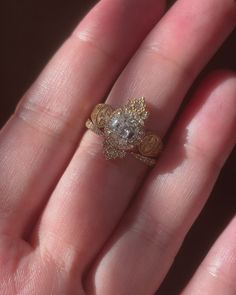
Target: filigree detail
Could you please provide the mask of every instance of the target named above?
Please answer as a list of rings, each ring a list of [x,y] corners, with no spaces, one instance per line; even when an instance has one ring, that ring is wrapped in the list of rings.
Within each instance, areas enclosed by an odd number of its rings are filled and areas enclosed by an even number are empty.
[[[157,135],[151,132],[145,133],[144,128],[144,121],[149,117],[144,97],[129,100],[127,104],[115,110],[110,105],[104,104],[98,104],[93,110],[91,116],[91,121],[89,118],[86,123],[86,127],[90,129],[97,134],[104,137],[104,154],[106,159],[124,158],[128,154],[130,154],[141,161],[150,166],[154,166],[157,160],[153,159],[157,156],[162,148],[162,141]]]
[[[123,150],[121,150],[111,145],[109,141],[107,140],[105,140],[103,145],[104,149],[103,152],[104,150],[104,154],[106,158],[106,159],[111,160],[109,159],[123,158],[125,157],[127,153]]]
[[[149,115],[149,113],[146,108],[145,98],[143,97],[141,97],[141,98],[129,100],[128,104],[124,106],[124,108],[132,113],[137,115],[143,121],[147,119]]]
[[[105,104],[98,104],[96,106],[92,112],[91,117],[92,122],[99,128],[104,128],[108,119],[112,113],[113,112],[113,108],[109,105]]]
[[[86,122],[86,127],[98,135],[102,136],[103,135],[104,135],[103,131],[96,126],[89,118]]]
[[[159,137],[155,134],[151,132],[148,132],[143,138],[138,148],[140,153],[144,156],[151,157],[155,157],[159,154],[162,149],[162,141],[160,137]]]

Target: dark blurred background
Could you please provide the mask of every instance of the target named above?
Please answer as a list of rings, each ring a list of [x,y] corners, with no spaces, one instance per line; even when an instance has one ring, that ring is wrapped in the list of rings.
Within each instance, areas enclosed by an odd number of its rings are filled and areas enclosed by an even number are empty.
[[[9,0],[7,1],[1,1],[0,6],[1,37],[0,56],[1,63],[0,72],[1,81],[0,94],[0,126],[2,126],[14,109],[16,104],[22,95],[34,80],[57,48],[70,33],[77,23],[95,2],[91,0],[39,0]],[[228,160],[220,176],[213,192],[204,210],[188,235],[178,256],[169,274],[157,294],[160,295],[177,295],[192,275],[198,265],[216,238],[236,212],[236,149]],[[190,92],[192,92],[200,79],[208,72],[214,69],[221,68],[236,69],[236,32],[234,32],[210,62],[201,74]]]

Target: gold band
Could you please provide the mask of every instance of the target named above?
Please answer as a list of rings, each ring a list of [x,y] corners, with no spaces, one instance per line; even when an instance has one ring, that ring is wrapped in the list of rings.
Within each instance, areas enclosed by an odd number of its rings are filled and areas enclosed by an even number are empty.
[[[161,138],[153,132],[145,131],[145,121],[148,117],[149,113],[147,110],[144,97],[141,98],[129,100],[127,104],[117,109],[113,109],[109,104],[100,104],[96,105],[91,114],[91,118],[87,120],[86,127],[99,135],[104,137],[104,152],[106,159],[124,158],[128,154],[130,154],[141,161],[150,166],[154,166],[156,162],[156,158],[159,154],[163,147],[163,144]]]

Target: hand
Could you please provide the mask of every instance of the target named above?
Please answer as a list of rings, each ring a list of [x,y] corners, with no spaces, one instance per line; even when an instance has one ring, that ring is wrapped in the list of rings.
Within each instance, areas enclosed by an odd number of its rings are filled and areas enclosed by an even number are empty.
[[[201,70],[234,28],[236,23],[236,4],[234,0],[180,0],[162,17],[166,5],[163,0],[130,0],[101,0],[89,13],[57,52],[31,88],[25,94],[15,112],[0,134],[0,231],[0,257],[1,261],[0,284],[0,294],[29,294],[150,295],[155,293],[166,275],[185,236],[206,202],[221,169],[236,141],[236,74],[229,71],[217,71],[208,76],[170,129],[171,124],[188,90]],[[155,168],[151,170],[130,156],[122,160],[106,161],[103,156],[101,138],[84,129],[85,122],[94,106],[103,100],[109,91],[107,102],[115,107],[124,103],[130,98],[145,96],[151,113],[147,127],[164,137],[169,130],[168,140]],[[234,218],[215,244],[182,294],[232,295],[236,293],[236,219]]]

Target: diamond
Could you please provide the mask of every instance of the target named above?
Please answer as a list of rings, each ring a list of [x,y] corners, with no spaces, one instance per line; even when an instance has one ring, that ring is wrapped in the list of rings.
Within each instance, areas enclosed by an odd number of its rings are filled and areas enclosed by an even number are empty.
[[[109,124],[109,126],[112,131],[113,132],[117,133],[121,138],[126,139],[132,139],[135,134],[135,129],[133,125],[135,125],[132,123],[135,123],[129,115],[127,117],[127,114],[121,113],[121,114],[113,116],[110,121]]]
[[[105,133],[107,136],[110,143],[115,146],[117,145],[119,148],[130,149],[134,147],[139,141],[143,132],[143,127],[140,123],[139,117],[135,114],[122,109],[118,109],[120,110],[114,112],[111,116],[107,123],[107,125],[105,129]]]
[[[119,108],[114,110],[113,107],[105,103],[101,103],[95,106],[91,114],[90,119],[87,120],[86,124],[87,128],[91,129],[95,133],[104,137],[103,147],[103,151],[106,159],[124,158],[128,154],[129,154],[150,166],[155,165],[156,161],[155,157],[159,154],[163,146],[161,138],[152,132],[145,132],[145,122],[149,115],[146,105],[144,97],[136,99],[136,98],[131,99],[124,105]]]

